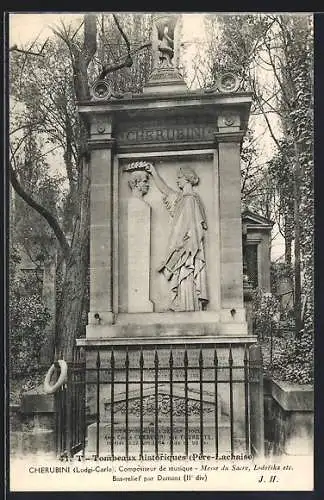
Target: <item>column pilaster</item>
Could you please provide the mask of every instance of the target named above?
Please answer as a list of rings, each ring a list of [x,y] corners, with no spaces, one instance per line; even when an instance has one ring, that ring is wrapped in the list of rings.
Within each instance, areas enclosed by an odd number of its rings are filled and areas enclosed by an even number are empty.
[[[112,136],[112,116],[107,114],[96,114],[91,117],[89,148],[91,152],[91,183],[90,206],[91,219],[90,226],[90,310],[88,318],[88,325],[101,324],[112,324],[114,319],[112,304],[112,207],[113,179],[112,171],[113,167],[113,147],[115,142]]]
[[[245,320],[243,306],[243,284],[242,251],[241,204],[240,192],[241,188],[240,159],[240,149],[243,133],[240,129],[240,117],[234,114],[218,116],[218,131],[215,136],[218,146],[219,168],[219,192],[220,236],[221,301],[222,319],[227,321],[231,318],[243,321]]]

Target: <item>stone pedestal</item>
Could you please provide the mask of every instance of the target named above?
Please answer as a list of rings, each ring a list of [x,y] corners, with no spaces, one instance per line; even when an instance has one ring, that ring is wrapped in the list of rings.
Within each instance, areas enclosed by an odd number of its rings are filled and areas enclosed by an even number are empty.
[[[133,197],[129,200],[127,210],[127,245],[128,261],[127,270],[128,292],[128,309],[129,313],[145,313],[153,311],[153,305],[149,298],[150,258],[151,209],[149,205],[141,199]]]
[[[20,458],[24,456],[34,457],[41,456],[44,458],[53,458],[56,456],[55,451],[55,412],[54,395],[44,394],[42,386],[23,394],[20,406],[19,405],[15,408],[10,407],[10,451],[11,455]]]
[[[298,456],[313,455],[314,445],[314,388],[310,385],[301,385],[272,380],[268,378],[265,381],[265,418],[266,428],[265,437],[268,447],[268,451],[275,455]]]
[[[178,92],[187,92],[188,90],[186,85],[182,77],[179,72],[175,69],[170,69],[167,68],[163,69],[154,69],[151,75],[149,80],[146,84],[143,90],[143,94],[158,94]]]

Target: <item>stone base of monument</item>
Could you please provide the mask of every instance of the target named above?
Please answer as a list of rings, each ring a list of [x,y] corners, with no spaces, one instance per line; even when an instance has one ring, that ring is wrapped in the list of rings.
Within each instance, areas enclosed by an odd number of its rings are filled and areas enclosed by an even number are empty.
[[[178,338],[184,343],[184,338],[188,338],[188,341],[197,337],[200,341],[211,336],[216,341],[223,337],[231,339],[239,338],[245,342],[251,341],[251,337],[247,337],[247,325],[245,321],[245,309],[236,309],[235,321],[231,319],[231,314],[229,310],[223,310],[219,312],[211,311],[186,312],[184,320],[184,313],[174,312],[157,312],[136,314],[120,313],[114,317],[114,324],[109,324],[111,321],[110,315],[100,312],[101,324],[94,324],[94,314],[89,312],[89,323],[87,326],[87,335],[86,339],[79,339],[78,345],[85,345],[105,339],[108,342],[125,339],[136,341],[138,338],[156,341],[157,336],[167,341],[171,337],[173,342]]]
[[[138,421],[129,423],[128,436],[128,455],[138,457],[140,452],[140,426]],[[203,452],[215,456],[216,449],[215,442],[215,422],[211,420],[204,423],[203,432]],[[126,431],[124,422],[118,422],[114,424],[114,456],[125,456],[126,452]],[[99,455],[106,456],[111,456],[111,424],[103,422],[99,424]],[[185,430],[183,422],[174,422],[172,427],[173,431],[173,455],[185,455]],[[143,454],[147,456],[151,456],[155,454],[155,430],[154,425],[144,422],[143,427]],[[218,428],[218,456],[230,453],[230,422],[223,422]],[[159,424],[158,437],[158,454],[170,454],[170,427],[166,422]],[[201,449],[200,438],[200,427],[195,423],[190,423],[188,429],[188,454],[199,453]],[[86,455],[96,455],[97,431],[97,424],[94,423],[88,426],[87,438]],[[234,439],[234,453],[245,453],[245,441],[243,437],[236,436]]]
[[[97,446],[97,429],[96,416],[99,410],[100,419],[99,432],[99,453],[105,455],[111,455],[111,429],[110,425],[112,409],[111,402],[113,395],[114,433],[114,454],[126,455],[126,417],[128,413],[128,453],[138,457],[140,449],[140,416],[142,410],[143,422],[143,452],[148,453],[155,453],[155,409],[157,403],[158,411],[158,425],[159,453],[170,453],[170,346],[160,344],[158,350],[158,371],[154,366],[155,355],[154,346],[148,346],[141,351],[137,348],[128,351],[129,374],[126,399],[125,358],[125,349],[119,348],[114,349],[114,391],[111,393],[111,350],[102,348],[100,352],[100,381],[98,394],[96,363],[99,350],[87,350],[87,398],[89,425],[87,429],[87,453],[95,454]],[[246,442],[246,420],[249,416],[246,406],[246,398],[249,394],[254,403],[255,383],[251,382],[248,394],[244,366],[245,344],[231,343],[232,367],[230,384],[229,355],[229,345],[225,344],[217,346],[217,375],[215,379],[214,346],[201,345],[203,362],[202,383],[203,381],[202,403],[199,380],[199,363],[200,349],[193,345],[186,346],[188,362],[187,371],[187,386],[185,382],[184,359],[185,349],[181,346],[172,345],[173,372],[172,370],[173,448],[174,453],[185,454],[185,410],[187,397],[188,431],[188,453],[200,453],[200,418],[202,405],[203,427],[203,450],[215,456],[215,428],[217,428],[219,454],[230,452],[232,442],[235,454],[245,452]],[[143,386],[140,392],[140,372],[139,367],[141,354],[143,365]],[[259,403],[255,402],[253,414],[255,420]],[[217,384],[217,409],[215,405],[215,380]],[[156,402],[156,374],[158,382],[158,396]]]

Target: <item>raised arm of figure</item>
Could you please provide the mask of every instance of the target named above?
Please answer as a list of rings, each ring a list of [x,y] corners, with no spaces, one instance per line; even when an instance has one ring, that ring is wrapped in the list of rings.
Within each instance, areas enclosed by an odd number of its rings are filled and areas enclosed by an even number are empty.
[[[146,166],[146,171],[151,175],[157,187],[163,195],[167,196],[170,194],[176,192],[171,188],[170,188],[160,176],[156,170],[154,165],[150,164],[147,168]]]

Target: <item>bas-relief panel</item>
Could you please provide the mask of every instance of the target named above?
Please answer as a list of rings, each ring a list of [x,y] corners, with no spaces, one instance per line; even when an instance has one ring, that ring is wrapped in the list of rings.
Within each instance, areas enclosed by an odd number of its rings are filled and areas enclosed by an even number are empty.
[[[208,227],[205,236],[205,249],[206,253],[209,302],[206,310],[217,310],[217,288],[219,281],[216,275],[217,266],[216,261],[218,254],[215,243],[215,227],[216,223],[214,210],[217,200],[214,200],[215,194],[215,174],[212,159],[181,159],[177,160],[152,160],[158,173],[171,188],[177,191],[177,172],[179,167],[186,165],[190,166],[196,173],[200,180],[198,185],[194,187],[194,191],[200,196],[205,208]],[[164,275],[158,271],[165,257],[169,237],[172,225],[172,220],[162,200],[162,195],[156,186],[151,176],[149,180],[150,186],[148,192],[143,199],[151,208],[150,232],[151,236],[150,247],[150,299],[153,304],[153,312],[163,312],[169,310],[169,284]],[[127,279],[127,264],[128,260],[127,237],[128,226],[131,222],[127,219],[128,201],[133,194],[128,184],[129,174],[123,170],[128,161],[121,161],[119,167],[119,241],[118,250],[119,262],[118,266],[119,286],[119,312],[128,312],[127,295],[128,286]]]

